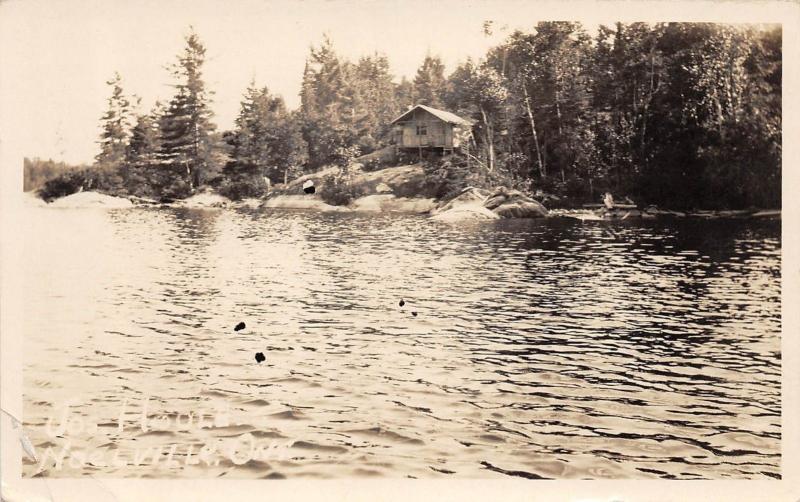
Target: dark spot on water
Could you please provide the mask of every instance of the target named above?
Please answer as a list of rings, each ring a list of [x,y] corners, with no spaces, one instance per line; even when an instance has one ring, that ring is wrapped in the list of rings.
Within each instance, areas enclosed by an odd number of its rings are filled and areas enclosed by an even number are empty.
[[[431,466],[428,467],[434,471],[446,474],[455,474],[455,471],[450,470],[442,468],[438,468]]]
[[[412,316],[416,317],[419,314],[415,311],[413,311],[411,312]]]
[[[259,352],[255,354],[255,360],[258,362],[256,363],[260,363],[266,359],[263,353],[261,352]]]
[[[526,478],[527,479],[550,479],[531,472],[510,470],[503,469],[495,466],[486,461],[483,461],[479,463],[489,470],[510,476]]]
[[[314,194],[315,192],[315,188],[314,186],[304,187],[304,192],[307,194]]]
[[[235,327],[234,329],[235,331],[239,331],[245,329],[246,326],[244,322],[239,322]]]
[[[273,472],[269,474],[261,478],[264,479],[286,479],[286,476],[278,472]]]
[[[399,303],[399,306],[402,307],[405,305],[405,302],[402,298]]]

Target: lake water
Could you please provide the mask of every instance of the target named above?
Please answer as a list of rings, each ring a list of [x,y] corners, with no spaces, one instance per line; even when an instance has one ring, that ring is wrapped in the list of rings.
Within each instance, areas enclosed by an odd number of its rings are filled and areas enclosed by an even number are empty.
[[[453,226],[410,215],[319,214],[294,211],[136,209],[104,211],[38,208],[29,210],[25,244],[24,424],[40,461],[25,460],[24,474],[53,476],[291,478],[393,477],[666,478],[775,478],[780,476],[780,221],[699,220],[594,222],[555,219],[481,222]]]

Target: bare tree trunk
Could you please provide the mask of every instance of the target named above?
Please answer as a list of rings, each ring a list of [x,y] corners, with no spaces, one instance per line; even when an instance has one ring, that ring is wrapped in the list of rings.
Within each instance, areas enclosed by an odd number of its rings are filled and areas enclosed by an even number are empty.
[[[714,98],[713,99],[716,105],[717,113],[717,120],[718,132],[722,140],[725,140],[723,125],[724,118],[723,117],[723,110],[722,105],[718,97],[715,92]]]
[[[644,105],[642,123],[642,128],[640,142],[640,149],[642,158],[644,158],[644,152],[646,133],[647,121],[649,109],[649,106],[653,98],[654,92],[654,54],[651,48],[650,57],[650,64],[651,62],[650,72],[649,93]]]
[[[562,120],[562,113],[561,115],[560,105],[562,73],[561,69],[558,63],[556,63],[553,68],[555,76],[555,87],[554,91],[555,105],[557,117],[557,123],[558,127],[559,139],[563,138]]]
[[[522,84],[527,112],[536,149],[537,159],[540,175],[543,179],[546,175],[546,172],[543,163],[536,130],[534,116],[532,110],[531,101],[529,97],[526,85],[524,81]]]
[[[188,160],[185,160],[186,172],[189,179],[190,188],[194,189],[193,184],[193,180],[194,178],[192,170],[189,164]]]
[[[556,90],[555,95],[555,104],[557,116],[557,121],[558,127],[559,137],[563,137],[562,124],[562,118],[560,108],[560,94],[558,90]]]
[[[488,157],[489,171],[492,172],[495,166],[495,157],[493,139],[493,131],[492,127],[487,118],[485,111],[481,105],[480,109],[485,128],[485,133],[488,149]]]

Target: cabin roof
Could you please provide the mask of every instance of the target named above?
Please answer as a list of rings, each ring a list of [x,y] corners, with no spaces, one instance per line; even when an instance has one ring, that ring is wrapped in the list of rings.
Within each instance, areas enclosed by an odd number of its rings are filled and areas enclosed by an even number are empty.
[[[391,124],[395,124],[414,112],[418,108],[428,112],[443,121],[449,123],[469,126],[473,125],[473,122],[458,116],[450,112],[433,108],[422,104],[418,104],[402,114],[391,122]]]

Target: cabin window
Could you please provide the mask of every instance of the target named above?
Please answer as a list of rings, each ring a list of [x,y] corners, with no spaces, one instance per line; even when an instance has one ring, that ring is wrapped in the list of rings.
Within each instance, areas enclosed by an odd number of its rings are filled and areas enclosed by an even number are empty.
[[[416,132],[417,136],[426,136],[427,134],[427,125],[417,125],[416,128]]]

